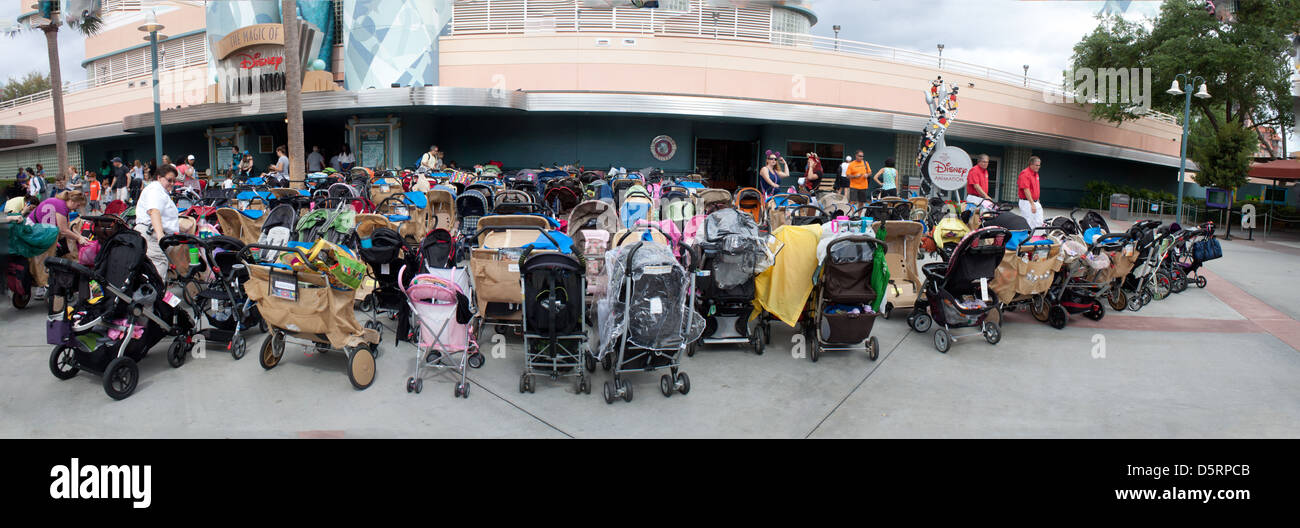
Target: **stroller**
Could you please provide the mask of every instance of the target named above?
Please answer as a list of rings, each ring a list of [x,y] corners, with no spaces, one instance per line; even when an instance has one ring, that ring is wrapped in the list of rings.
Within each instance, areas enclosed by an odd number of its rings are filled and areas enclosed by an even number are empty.
[[[415,250],[407,246],[405,238],[397,231],[397,226],[376,215],[363,215],[361,223],[356,230],[358,245],[358,255],[367,266],[371,278],[376,286],[370,294],[370,302],[363,303],[370,313],[370,320],[364,324],[364,328],[376,330],[382,343],[384,326],[380,319],[381,312],[392,313],[396,319],[395,339],[400,342],[410,337],[410,311],[404,289],[408,285],[399,283],[399,273],[402,268],[418,269],[418,260]]]
[[[47,331],[48,341],[56,345],[51,354],[49,364],[52,374],[60,380],[70,379],[83,369],[103,376],[103,389],[112,399],[121,400],[133,394],[139,380],[138,362],[144,358],[150,348],[166,337],[173,336],[173,341],[167,352],[168,363],[175,368],[181,366],[194,345],[194,324],[187,312],[176,308],[182,299],[167,291],[146,253],[146,242],[141,234],[128,229],[120,229],[109,238],[102,241],[92,269],[71,260],[53,257],[46,259],[46,265],[51,274],[50,289],[51,305],[63,317],[51,321]],[[82,291],[94,294],[87,285],[93,279],[104,295],[77,295]],[[81,298],[74,306],[64,306],[73,295]]]
[[[769,230],[773,231],[783,225],[789,224],[788,217],[792,215],[794,210],[801,206],[813,204],[812,199],[808,195],[794,194],[778,194],[768,197],[766,202],[767,212],[767,216],[769,220]]]
[[[1170,293],[1172,280],[1169,274],[1161,268],[1173,244],[1173,238],[1169,233],[1169,226],[1162,226],[1160,222],[1155,220],[1143,220],[1133,225],[1127,233],[1134,242],[1138,256],[1133,269],[1125,279],[1122,287],[1128,299],[1128,309],[1136,312],[1153,300],[1162,300]]]
[[[521,393],[535,391],[537,376],[545,375],[554,380],[562,376],[578,377],[577,394],[590,394],[591,384],[587,377],[588,355],[584,325],[586,305],[584,267],[572,253],[567,251],[534,251],[529,249],[521,256],[520,267],[524,301],[522,308],[524,356],[524,368],[519,387]],[[547,233],[548,241],[555,247],[560,247],[560,242]]]
[[[619,213],[622,226],[629,229],[635,227],[639,221],[655,221],[654,203],[650,194],[644,186],[638,184],[627,188],[621,196],[619,203]]]
[[[297,226],[297,209],[290,204],[281,204],[272,209],[265,217],[257,243],[266,246],[286,246],[294,240],[294,230]],[[259,258],[269,261],[277,259],[277,250],[267,249]]]
[[[456,242],[449,231],[439,228],[433,230],[421,241],[418,252],[418,256],[425,274],[438,269],[452,269],[456,260]]]
[[[675,259],[672,249],[663,244],[639,240],[629,245],[621,245],[607,254],[607,266],[610,270],[609,295],[598,306],[602,340],[599,359],[606,370],[612,370],[614,379],[603,386],[605,403],[612,404],[617,397],[629,403],[633,397],[632,386],[621,376],[634,372],[650,372],[667,367],[671,373],[660,377],[660,390],[667,398],[675,391],[686,395],[690,389],[689,377],[679,369],[682,352],[701,335],[705,323],[696,311],[691,309],[695,275]]]
[[[761,355],[770,339],[770,323],[760,316],[752,331],[750,321],[754,314],[755,276],[771,265],[772,259],[765,253],[766,244],[751,216],[731,207],[711,213],[705,220],[703,240],[699,247],[699,273],[697,273],[696,308],[706,323],[699,344],[749,344],[756,354]],[[696,344],[692,343],[687,352],[688,357],[694,355]]]
[[[559,217],[566,217],[585,197],[584,187],[578,178],[564,177],[548,181],[542,202]]]
[[[738,189],[735,195],[735,207],[740,210],[751,215],[757,225],[764,226],[765,221],[764,212],[764,203],[763,194],[757,189],[750,187]]]
[[[718,209],[732,206],[732,196],[730,192],[725,189],[705,189],[695,193],[695,211],[697,215],[706,215],[710,214]]]
[[[989,289],[997,296],[999,315],[1002,311],[1029,308],[1037,316],[1052,307],[1057,296],[1049,293],[1054,284],[1064,280],[1063,276],[1058,278],[1058,273],[1064,264],[1065,256],[1062,252],[1062,244],[1053,239],[1033,235],[1053,229],[1050,227],[1042,227],[1031,230],[1012,232],[1012,243],[1007,246],[993,278],[989,283]]]
[[[918,261],[920,249],[920,240],[925,227],[922,223],[910,221],[886,221],[882,224],[885,230],[886,257],[890,278],[885,294],[885,301],[881,316],[888,320],[895,308],[912,309],[922,290],[923,283],[918,272]]]
[[[311,257],[300,248],[267,246],[251,243],[238,253],[250,274],[245,290],[270,328],[270,333],[263,342],[259,355],[260,366],[269,371],[279,365],[290,338],[307,342],[317,352],[342,351],[348,361],[347,375],[354,389],[364,390],[374,382],[379,336],[374,329],[362,328],[353,314],[354,290],[337,278],[341,274],[348,275],[350,283],[362,270],[348,268],[344,263],[350,261],[335,253],[344,250],[328,245]],[[291,255],[294,265],[266,261],[258,256],[269,251]]]
[[[469,385],[466,379],[466,366],[477,368],[482,366],[484,358],[470,329],[473,316],[469,307],[469,301],[457,283],[448,277],[450,270],[440,270],[436,273],[420,274],[399,283],[410,282],[402,290],[416,321],[416,368],[414,376],[407,379],[406,386],[407,392],[421,393],[423,385],[422,371],[426,369],[451,370],[461,378],[454,388],[454,396],[468,398]],[[411,271],[404,267],[398,272],[398,276],[404,276]]]
[[[217,236],[204,239],[185,234],[173,234],[163,238],[159,244],[164,251],[173,246],[189,246],[200,251],[202,258],[197,266],[191,266],[190,275],[208,271],[204,263],[210,266],[211,277],[194,296],[193,303],[197,316],[205,317],[211,327],[200,332],[206,340],[226,344],[233,358],[239,360],[246,354],[247,346],[242,331],[256,327],[265,332],[269,329],[245,293],[243,285],[248,280],[248,272],[237,255],[246,245],[237,239],[225,236]]]
[[[1001,337],[999,323],[986,320],[988,313],[994,309],[999,299],[987,288],[1004,256],[1006,244],[1011,235],[1010,231],[999,227],[985,227],[969,234],[958,244],[947,262],[931,263],[921,266],[925,281],[923,292],[908,319],[909,326],[917,332],[926,333],[933,323],[942,326],[935,333],[934,342],[936,349],[943,353],[948,351],[953,341],[964,336],[952,335],[951,328],[980,327],[980,332],[990,344],[997,344]]]
[[[586,200],[577,206],[569,215],[567,226],[567,234],[574,240],[574,245],[583,253],[586,266],[585,275],[587,279],[587,301],[589,308],[596,298],[604,295],[608,284],[604,256],[611,246],[613,234],[619,231],[619,219],[612,205],[608,202],[601,200]],[[595,310],[587,312],[589,317]]]
[[[1105,311],[1102,301],[1107,300],[1112,309],[1122,310],[1126,307],[1127,297],[1120,287],[1120,281],[1131,269],[1137,256],[1126,233],[1112,233],[1093,236],[1067,235],[1060,244],[1062,267],[1041,305],[1035,300],[1031,307],[1031,314],[1038,320],[1058,329],[1065,328],[1070,314],[1081,314],[1097,322],[1104,317]]]
[[[418,243],[429,232],[428,223],[434,221],[429,213],[428,198],[426,193],[412,191],[393,194],[376,203],[375,209],[377,214],[384,215],[391,221],[397,224],[397,230],[404,240],[410,244]]]
[[[538,240],[538,234],[550,228],[550,221],[542,216],[524,215],[496,215],[483,218],[479,223],[480,230],[475,238],[478,242],[469,258],[474,304],[483,324],[495,324],[499,332],[504,327],[520,326],[522,321],[521,306],[524,300],[520,284],[520,268],[519,260],[523,253],[523,247]]]
[[[1196,228],[1184,231],[1174,245],[1171,262],[1177,281],[1182,283],[1180,288],[1176,290],[1180,292],[1185,289],[1188,281],[1194,281],[1198,288],[1205,288],[1208,280],[1198,272],[1204,262],[1222,257],[1222,248],[1215,236],[1214,226],[1213,222],[1206,222]]]
[[[353,198],[321,198],[316,201],[318,207],[300,218],[295,228],[297,239],[304,242],[311,242],[321,238],[339,245],[349,245],[349,239],[355,226],[357,214],[351,202],[362,198]]]
[[[683,230],[686,222],[696,215],[695,204],[686,188],[679,186],[665,186],[659,200],[659,216],[660,220],[672,221],[679,232]]]
[[[885,261],[885,243],[870,235],[849,233],[823,241],[818,247],[819,273],[815,278],[810,307],[812,312],[805,316],[803,328],[811,362],[816,362],[823,351],[841,351],[864,350],[870,360],[875,361],[879,354],[878,338],[870,335],[882,300],[873,283],[885,278],[889,266]]]

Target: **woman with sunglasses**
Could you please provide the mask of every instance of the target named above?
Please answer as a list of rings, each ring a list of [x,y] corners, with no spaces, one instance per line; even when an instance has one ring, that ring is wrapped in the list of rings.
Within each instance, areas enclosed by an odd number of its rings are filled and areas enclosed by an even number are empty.
[[[147,255],[161,278],[166,278],[169,265],[167,254],[161,249],[159,243],[165,235],[178,233],[179,229],[178,208],[171,198],[170,193],[179,176],[175,167],[171,165],[159,166],[159,172],[156,179],[144,187],[136,207],[135,230],[145,237],[147,248]]]
[[[759,170],[759,183],[760,189],[766,197],[775,194],[780,186],[781,179],[789,176],[789,170],[786,162],[779,152],[768,150],[766,153],[766,165]]]

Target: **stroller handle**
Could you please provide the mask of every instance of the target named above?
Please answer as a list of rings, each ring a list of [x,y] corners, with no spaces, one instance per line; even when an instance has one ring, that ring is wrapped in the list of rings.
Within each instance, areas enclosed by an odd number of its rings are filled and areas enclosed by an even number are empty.
[[[192,245],[199,246],[206,249],[206,244],[196,236],[184,233],[177,233],[165,236],[159,241],[159,245],[164,251],[174,246],[187,245]]]
[[[269,250],[283,252],[296,253],[299,257],[301,261],[305,263],[314,271],[323,273],[323,271],[314,264],[300,248],[293,248],[267,244],[254,243],[247,245],[239,251],[239,258],[243,261],[249,264],[259,264],[260,262],[253,252],[255,250]]]
[[[657,226],[646,224],[638,224],[627,230],[617,241],[615,245],[620,247],[629,235],[641,229],[653,230],[657,231],[664,236],[665,240],[671,240],[672,238],[665,232]]]
[[[98,281],[102,282],[101,278],[92,270],[73,260],[57,257],[49,257],[45,259],[45,264],[47,268],[71,270],[76,272],[81,275],[92,278]]]
[[[511,226],[494,226],[484,227],[478,230],[474,236],[475,241],[484,234],[490,232],[514,230],[534,230],[543,234],[557,249],[561,249],[558,243],[545,229],[535,226],[509,225]]]

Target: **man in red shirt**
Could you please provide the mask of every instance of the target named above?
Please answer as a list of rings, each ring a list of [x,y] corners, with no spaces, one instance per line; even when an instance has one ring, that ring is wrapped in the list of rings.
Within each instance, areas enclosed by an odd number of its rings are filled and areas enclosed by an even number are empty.
[[[1041,166],[1041,159],[1032,155],[1029,159],[1029,166],[1020,172],[1017,181],[1017,195],[1019,199],[1019,207],[1021,216],[1025,218],[1031,228],[1041,226],[1043,222],[1043,213],[1040,201],[1040,193],[1039,170]]]
[[[967,194],[965,199],[971,209],[978,209],[986,200],[990,202],[993,201],[988,192],[989,185],[987,168],[989,163],[989,158],[987,154],[981,154],[978,158],[978,163],[969,171],[966,189]]]

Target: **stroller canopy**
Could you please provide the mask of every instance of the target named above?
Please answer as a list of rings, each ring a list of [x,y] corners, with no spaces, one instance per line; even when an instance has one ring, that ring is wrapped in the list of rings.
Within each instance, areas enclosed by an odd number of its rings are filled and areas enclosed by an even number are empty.
[[[602,331],[609,327],[608,336],[624,335],[631,346],[663,350],[676,348],[697,340],[704,330],[705,321],[697,311],[686,307],[690,300],[690,275],[676,260],[671,249],[662,243],[641,242],[620,247],[607,253],[607,264],[609,268],[609,291],[613,293],[607,320],[600,324]],[[618,339],[609,338],[602,342],[601,357],[615,349]]]

